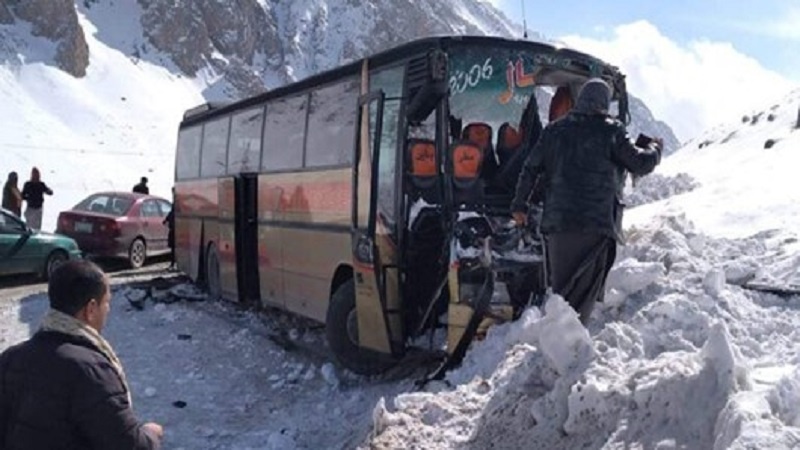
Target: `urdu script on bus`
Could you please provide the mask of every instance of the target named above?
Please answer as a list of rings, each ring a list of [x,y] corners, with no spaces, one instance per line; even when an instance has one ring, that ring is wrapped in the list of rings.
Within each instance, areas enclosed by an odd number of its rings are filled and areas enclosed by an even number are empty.
[[[490,56],[482,64],[478,63],[474,64],[467,70],[455,70],[449,81],[451,93],[455,95],[463,93],[468,89],[477,87],[481,82],[491,80],[494,73],[494,67]],[[519,57],[515,61],[509,60],[506,65],[506,88],[498,98],[498,101],[502,104],[506,104],[513,99],[517,88],[526,88],[535,84],[535,79],[533,73],[525,73],[523,58]]]

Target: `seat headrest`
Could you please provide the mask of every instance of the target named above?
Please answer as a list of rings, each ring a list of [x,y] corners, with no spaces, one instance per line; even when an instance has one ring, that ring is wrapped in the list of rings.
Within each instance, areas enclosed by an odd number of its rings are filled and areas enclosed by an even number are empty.
[[[421,177],[432,177],[437,174],[436,165],[435,143],[431,140],[425,139],[410,139],[408,145],[409,162],[410,172],[412,176]]]
[[[498,133],[498,140],[497,149],[513,149],[518,147],[522,143],[523,137],[521,133],[507,122],[505,122],[500,126]]]
[[[477,179],[480,175],[484,154],[483,150],[475,144],[471,142],[464,142],[460,143],[455,143],[452,148],[453,175],[455,179],[466,180]]]
[[[475,143],[483,150],[491,149],[492,137],[492,128],[488,124],[480,122],[475,122],[467,125],[463,130],[462,135],[462,139]]]
[[[564,116],[574,105],[571,92],[569,86],[559,86],[556,91],[551,101],[549,111],[549,121],[552,122]]]

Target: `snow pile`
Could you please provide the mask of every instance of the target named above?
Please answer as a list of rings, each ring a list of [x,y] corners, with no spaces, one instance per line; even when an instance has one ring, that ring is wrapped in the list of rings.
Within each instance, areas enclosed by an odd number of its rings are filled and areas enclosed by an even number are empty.
[[[637,180],[631,191],[625,198],[625,202],[628,207],[633,207],[653,202],[691,191],[699,186],[699,185],[692,177],[685,173],[679,173],[673,176],[665,176],[658,173],[653,173]]]
[[[800,312],[792,310],[783,318],[772,318],[772,296],[752,293],[728,282],[732,279],[755,278],[766,272],[778,274],[788,260],[797,261],[798,254],[786,255],[787,245],[795,241],[791,236],[755,236],[748,239],[715,239],[701,234],[683,216],[673,216],[631,231],[608,282],[609,299],[598,307],[588,331],[580,325],[573,310],[558,296],[548,298],[543,314],[529,309],[519,321],[490,329],[487,339],[474,345],[461,368],[448,375],[452,388],[442,383],[430,384],[426,392],[410,393],[377,404],[371,448],[546,448],[551,449],[641,447],[646,448],[728,448],[742,443],[760,448],[788,447],[799,434],[793,428],[800,417],[800,407],[791,399],[800,398],[800,375],[784,366],[798,363],[800,346],[791,341]],[[765,382],[765,373],[774,376]]]

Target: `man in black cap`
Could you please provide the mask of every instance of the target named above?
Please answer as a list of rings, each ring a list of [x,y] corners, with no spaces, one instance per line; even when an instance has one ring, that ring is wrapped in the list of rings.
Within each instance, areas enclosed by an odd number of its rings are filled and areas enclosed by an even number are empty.
[[[130,389],[121,363],[111,346],[101,335],[111,307],[111,295],[107,276],[94,263],[79,260],[66,262],[54,271],[49,281],[48,292],[50,307],[39,329],[29,340],[5,350],[0,356],[0,449],[48,450],[55,449],[115,449],[150,450],[159,448],[164,431],[158,423],[139,423],[132,410]]]
[[[148,194],[149,196],[149,189],[147,185],[148,180],[147,177],[141,177],[141,178],[140,182],[133,187],[133,193]]]
[[[544,193],[544,204],[540,229],[545,236],[549,281],[554,292],[563,296],[577,312],[583,324],[588,321],[595,303],[603,299],[606,278],[616,256],[616,242],[622,242],[622,193],[627,173],[641,176],[651,172],[660,161],[662,142],[657,139],[649,148],[638,148],[630,140],[623,124],[608,115],[612,91],[603,80],[596,78],[586,82],[581,89],[576,103],[566,116],[548,125],[528,157],[520,174],[511,208],[514,219],[521,226],[527,222],[528,201],[536,184],[541,182]]]

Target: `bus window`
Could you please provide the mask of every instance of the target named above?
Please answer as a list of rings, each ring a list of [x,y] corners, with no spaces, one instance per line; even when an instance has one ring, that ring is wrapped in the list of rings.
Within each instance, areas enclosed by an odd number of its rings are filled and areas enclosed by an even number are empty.
[[[400,99],[403,85],[404,67],[399,67],[376,72],[370,76],[370,91],[383,90],[385,95],[381,141],[378,181],[379,190],[378,195],[378,209],[382,218],[390,229],[394,229],[396,218],[395,207],[397,182],[396,177],[398,150],[398,134],[400,119]],[[370,135],[374,135],[374,127],[376,120],[376,113],[375,108],[370,108],[370,123],[371,131]]]
[[[201,166],[200,177],[215,177],[225,174],[226,168],[226,162],[227,146],[230,117],[225,117],[208,123],[204,126],[202,147]]]
[[[489,125],[493,132],[491,143],[497,143],[497,133],[503,125],[519,130],[522,116],[529,99],[534,93],[536,85],[540,80],[534,77],[536,67],[535,54],[507,49],[492,49],[480,47],[465,47],[453,50],[450,56],[450,114],[462,122],[464,126],[476,123]]]
[[[232,119],[230,142],[227,165],[227,174],[235,174],[243,172],[258,172],[260,165],[261,134],[263,122],[263,106],[234,115]]]
[[[302,168],[303,162],[303,147],[306,118],[307,95],[303,94],[292,98],[272,102],[268,104],[263,139],[264,145],[262,163],[262,170],[271,171]]]
[[[335,166],[352,164],[354,129],[356,117],[357,101],[359,93],[359,83],[355,78],[334,85],[322,88],[313,92],[309,106],[308,127],[306,142],[306,156],[305,167]]]
[[[179,132],[177,149],[176,166],[176,178],[179,180],[195,178],[199,177],[200,159],[201,131],[202,130],[200,126],[193,127],[184,129]]]

